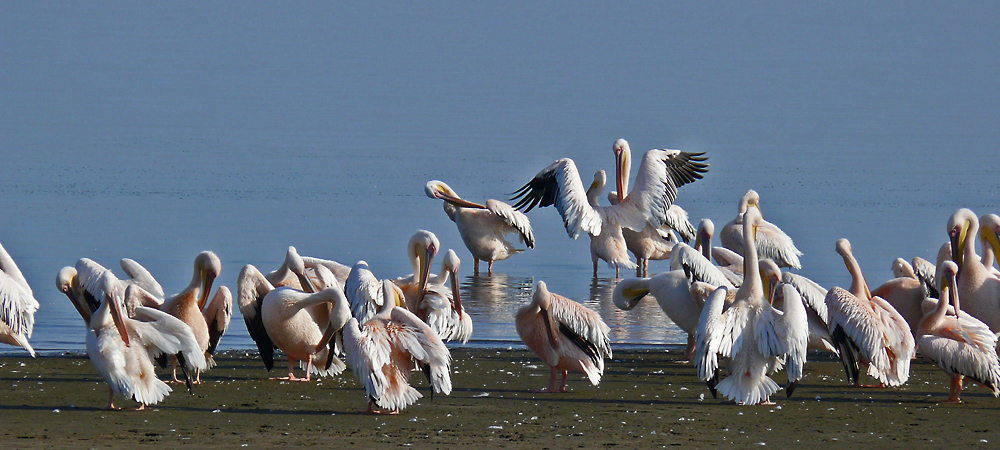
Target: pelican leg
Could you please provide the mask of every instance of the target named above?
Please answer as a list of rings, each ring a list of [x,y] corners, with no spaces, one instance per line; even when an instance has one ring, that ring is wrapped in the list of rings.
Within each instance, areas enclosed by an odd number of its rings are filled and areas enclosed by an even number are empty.
[[[107,408],[109,410],[119,410],[120,408],[115,406],[113,403],[114,392],[110,386],[109,384],[108,388],[109,396],[109,400]]]
[[[547,388],[532,391],[538,393],[552,393],[556,392],[555,387],[555,382],[557,375],[557,369],[554,367],[550,367],[550,379]]]
[[[685,349],[685,363],[690,363],[694,362],[696,343],[695,334],[691,333],[693,334],[688,334],[687,343]]]
[[[306,381],[306,382],[310,381],[312,368],[313,368],[313,355],[311,354],[307,358],[306,377],[303,379],[299,379],[302,381]]]
[[[616,265],[615,270],[616,274],[615,278],[617,279],[620,278],[620,267]]]
[[[474,272],[477,276],[479,273],[479,265],[480,261],[478,258],[474,258]]]
[[[596,256],[596,255],[592,257],[593,261],[593,277],[596,278],[598,274],[598,260]]]
[[[296,360],[290,357],[288,359],[288,377],[275,377],[270,379],[274,380],[291,381],[309,381],[306,379],[302,379],[294,376],[294,364]],[[307,374],[308,377],[308,371]]]
[[[201,370],[200,369],[196,369],[195,372],[195,379],[193,383],[194,384],[201,384],[200,376],[201,372]]]
[[[178,379],[177,374],[177,359],[175,354],[171,359],[172,361],[172,378],[170,382],[171,383],[181,383],[182,381]]]
[[[494,261],[493,260],[489,260],[488,263],[488,275],[492,276],[492,266]]]
[[[950,380],[950,384],[949,395],[948,400],[943,403],[952,403],[956,404],[961,403],[960,394],[963,388],[963,375],[952,374]]]
[[[558,391],[563,393],[566,392],[566,383],[568,374],[568,370],[562,370],[562,378],[560,387]]]

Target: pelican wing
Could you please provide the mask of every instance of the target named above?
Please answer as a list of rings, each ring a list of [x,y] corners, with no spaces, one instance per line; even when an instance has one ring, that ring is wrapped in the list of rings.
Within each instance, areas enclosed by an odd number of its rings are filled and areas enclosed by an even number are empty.
[[[204,370],[206,366],[206,360],[202,350],[189,326],[179,319],[156,309],[140,306],[136,308],[134,320],[127,320],[130,338],[134,336],[153,358],[162,354],[183,354],[185,363],[188,368],[194,370]],[[142,288],[132,285],[126,289],[126,297],[129,290]]]
[[[726,287],[720,287],[712,292],[702,309],[696,332],[695,365],[699,378],[704,381],[711,380],[716,374],[718,370],[718,354],[728,356],[731,352],[733,343],[739,339],[744,327],[732,322],[736,315],[729,313],[737,308],[732,308],[724,314],[723,309],[728,291]]]
[[[391,334],[394,345],[408,352],[416,361],[430,366],[430,382],[435,391],[447,395],[451,393],[452,387],[450,376],[451,355],[439,336],[425,323],[412,313],[404,308],[395,307],[391,309],[390,320],[403,326]]]
[[[1000,381],[1000,363],[995,350],[996,340],[994,334],[993,343],[994,348],[985,350],[974,343],[961,338],[957,333],[951,332],[922,335],[918,340],[920,353],[948,372],[959,374],[974,380],[991,390],[994,396],[998,396]]]
[[[4,272],[0,272],[0,321],[7,326],[12,334],[30,337],[33,331],[34,315],[40,304],[34,298],[31,291],[23,285],[15,278]]]
[[[232,314],[232,296],[228,287],[224,286],[220,286],[212,300],[207,306],[203,313],[209,328],[209,345],[206,352],[210,355],[214,353],[222,337],[228,329]]]
[[[486,207],[491,213],[500,218],[509,226],[515,229],[520,236],[522,242],[529,248],[534,248],[534,237],[530,222],[526,215],[507,204],[496,200],[490,199],[485,202]]]
[[[584,345],[581,349],[588,353],[597,353],[591,357],[597,359],[612,358],[609,335],[610,329],[597,313],[572,300],[556,294],[551,294],[549,313],[552,318],[561,328],[565,327],[569,331],[578,336],[584,342],[574,342],[578,347]],[[595,362],[595,365],[603,366],[603,362]],[[593,350],[583,348],[592,346]],[[563,334],[569,336],[564,330]]]
[[[712,247],[711,252],[712,257],[719,266],[728,267],[734,270],[738,269],[741,275],[742,274],[743,262],[743,256],[729,249],[722,247]]]
[[[872,303],[878,313],[883,325],[883,333],[885,345],[889,359],[889,364],[887,376],[887,384],[897,386],[906,382],[909,375],[910,361],[915,353],[915,342],[909,326],[899,312],[881,297],[876,296],[872,298]]]
[[[523,212],[528,212],[536,206],[543,207],[555,205],[561,216],[568,234],[574,239],[583,231],[595,236],[601,235],[602,219],[599,213],[589,203],[586,192],[575,164],[571,159],[565,158],[555,162],[538,173],[533,179],[516,191],[511,199],[517,201],[513,208]]]
[[[686,211],[676,204],[672,204],[667,210],[665,216],[665,220],[663,225],[677,232],[685,242],[689,242],[695,239],[696,230],[690,222]]]
[[[120,265],[123,271],[129,276],[131,283],[138,285],[159,299],[165,298],[165,294],[163,289],[160,285],[147,269],[137,262],[129,258],[124,258],[120,260]]]
[[[677,196],[677,188],[701,178],[708,170],[707,158],[703,153],[690,153],[677,150],[655,149],[646,152],[639,166],[635,182],[635,189],[627,194],[626,198],[617,205],[609,208],[609,216],[620,225],[640,232],[647,222],[658,228],[668,222],[668,211]],[[695,232],[692,226],[691,237]]]
[[[353,267],[344,284],[345,292],[353,317],[357,318],[360,323],[365,323],[377,314],[383,303],[382,284],[373,273],[365,261],[359,261]]]
[[[779,293],[783,298],[784,311],[779,314],[771,308],[764,308],[776,313],[771,315],[775,319],[774,326],[784,351],[779,354],[770,354],[774,356],[787,355],[787,369],[789,382],[795,382],[803,377],[803,366],[806,361],[809,338],[808,316],[801,297],[798,291],[793,285],[783,284],[778,287]],[[769,347],[776,350],[778,347]]]
[[[760,259],[768,258],[773,260],[780,266],[801,269],[801,264],[798,257],[803,253],[796,248],[791,238],[775,225],[769,222],[762,220],[758,226],[755,241],[756,248]],[[745,255],[745,244],[743,240],[743,223],[729,222],[720,233],[720,239],[725,247],[741,255]]]
[[[92,312],[97,310],[100,305],[100,300],[104,294],[100,279],[108,269],[88,258],[82,258],[74,265],[77,272],[76,280],[83,289],[83,296],[89,307]]]
[[[704,282],[717,287],[724,286],[730,289],[734,288],[734,285],[722,271],[708,260],[698,251],[684,243],[677,243],[671,253],[671,270],[683,269],[686,275],[692,282],[699,281]]]
[[[242,314],[250,336],[255,342],[267,370],[273,369],[273,356],[275,347],[264,326],[261,313],[262,299],[275,288],[267,280],[261,272],[252,265],[245,265],[241,271],[237,281],[239,310]]]
[[[889,356],[886,351],[885,340],[883,325],[881,314],[866,301],[858,298],[842,288],[834,287],[827,292],[826,301],[828,309],[828,324],[832,334],[836,334],[837,327],[841,329],[846,336],[850,338],[864,357],[869,360],[871,366],[883,382],[890,365]]]
[[[809,279],[800,275],[789,272],[782,273],[782,281],[793,286],[798,293],[805,307],[814,311],[821,318],[824,323],[829,323],[828,316],[828,311],[826,301],[827,290],[821,286]]]
[[[360,327],[356,318],[351,318],[343,330],[343,340],[346,356],[355,375],[365,388],[368,395],[373,398],[378,399],[383,398],[388,382],[382,369],[390,363],[390,348],[388,336],[380,322],[370,322]]]
[[[352,268],[335,261],[311,257],[303,256],[301,257],[306,268],[314,268],[320,265],[324,266],[331,271],[338,281],[343,284],[349,274]]]
[[[936,266],[928,260],[918,257],[914,257],[912,261],[912,268],[917,278],[921,283],[925,290],[928,297],[939,298],[940,294],[935,283],[936,277]]]

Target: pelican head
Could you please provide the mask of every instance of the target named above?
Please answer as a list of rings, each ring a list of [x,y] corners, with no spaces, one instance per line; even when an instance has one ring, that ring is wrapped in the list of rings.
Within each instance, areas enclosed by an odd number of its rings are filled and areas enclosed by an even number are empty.
[[[917,277],[915,273],[911,264],[901,258],[896,258],[892,264],[892,269],[893,275],[897,278],[912,278],[916,279]]]
[[[837,240],[835,246],[837,253],[846,258],[852,255],[852,248],[850,242],[846,238],[842,238]]]
[[[429,198],[443,200],[447,203],[460,207],[466,208],[487,209],[484,205],[468,201],[461,198],[452,188],[442,181],[436,180],[430,180],[425,185],[425,193]]]
[[[780,284],[782,274],[780,269],[774,261],[768,258],[759,260],[758,264],[761,278],[764,285],[764,291],[766,298],[768,298],[773,305],[775,298],[776,292],[775,288]]]
[[[951,245],[952,259],[960,268],[964,261],[964,250],[970,229],[974,227],[978,227],[978,220],[975,214],[970,210],[966,208],[961,208],[950,217],[947,226],[947,230]]]
[[[67,295],[76,295],[73,291],[73,281],[77,275],[77,271],[75,267],[65,266],[58,273],[55,281],[57,289],[61,292]]]
[[[221,261],[214,252],[209,251],[205,251],[198,254],[194,263],[194,274],[195,278],[201,285],[201,290],[198,302],[199,309],[204,308],[211,290],[212,284],[221,271],[222,267]]]
[[[616,187],[619,194],[619,198],[623,199],[627,198],[628,192],[628,179],[630,174],[631,160],[631,154],[629,146],[625,139],[618,139],[613,146],[613,150],[616,161]]]
[[[547,284],[543,281],[538,281],[533,297],[532,301],[539,309],[543,319],[546,328],[549,341],[553,348],[560,348],[555,333],[555,326],[549,313],[551,293],[547,289]]]
[[[297,278],[304,292],[312,293],[318,290],[316,288],[306,274],[306,269],[304,261],[294,246],[289,246],[286,253],[284,264]]]
[[[749,189],[741,198],[738,209],[739,214],[741,215],[747,211],[749,207],[756,207],[759,211],[760,207],[759,204],[760,198],[758,193],[752,189]]]
[[[988,242],[993,251],[994,257],[1000,257],[1000,216],[993,214],[986,214],[980,218],[980,235],[983,242]]]
[[[419,300],[422,301],[428,278],[430,266],[433,259],[440,247],[439,239],[431,232],[424,230],[418,230],[411,238],[408,245],[408,255],[414,267],[414,273],[419,281],[418,287],[420,294]]]
[[[462,304],[459,284],[458,271],[461,263],[459,258],[454,250],[449,249],[446,253],[442,262],[442,266],[449,275],[453,297],[454,308],[460,318],[462,314]]]
[[[751,209],[747,209],[743,214],[743,221],[744,227],[752,227],[752,236],[755,241],[758,226],[763,220],[761,213],[759,208],[753,208]]]
[[[714,235],[714,222],[708,218],[704,218],[699,223],[694,246],[695,249],[700,251],[707,256],[708,252],[708,248],[711,244],[712,238]]]
[[[613,302],[619,309],[627,311],[633,309],[638,303],[642,299],[649,294],[649,278],[628,278],[621,281],[616,285],[612,295]]]
[[[942,279],[942,292],[946,291],[955,310],[956,317],[960,317],[960,303],[958,295],[957,277],[959,268],[955,262],[951,261],[945,261],[941,263]]]
[[[389,311],[393,308],[398,307],[405,308],[405,304],[404,295],[401,289],[390,280],[386,279],[382,281],[382,286],[383,302],[380,314]]]
[[[587,190],[587,196],[588,200],[591,205],[598,205],[598,196],[603,192],[607,182],[605,170],[599,170],[594,175],[594,180]]]

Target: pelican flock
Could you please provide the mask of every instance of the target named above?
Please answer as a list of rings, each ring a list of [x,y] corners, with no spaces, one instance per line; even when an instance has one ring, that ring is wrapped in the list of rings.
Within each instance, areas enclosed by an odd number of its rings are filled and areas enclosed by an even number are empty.
[[[996,350],[1000,320],[1000,273],[994,266],[1000,247],[1000,216],[959,209],[949,218],[935,264],[919,258],[892,261],[894,278],[871,290],[846,238],[834,246],[852,278],[850,286],[825,288],[797,273],[803,256],[786,233],[762,217],[759,194],[751,188],[738,200],[737,215],[718,233],[723,247],[712,247],[715,224],[705,217],[693,228],[687,212],[674,203],[680,187],[703,178],[709,170],[705,153],[655,149],[645,152],[630,192],[631,153],[628,142],[614,141],[614,190],[607,195],[609,206],[599,204],[609,173],[599,169],[586,190],[573,159],[561,158],[543,169],[513,194],[514,206],[492,199],[480,204],[461,198],[447,183],[433,179],[424,185],[425,196],[441,201],[471,257],[476,278],[483,260],[492,278],[495,263],[537,246],[527,213],[536,207],[555,206],[571,239],[587,232],[595,284],[600,259],[616,270],[636,268],[636,276],[616,281],[611,297],[618,310],[633,310],[643,298],[655,300],[670,322],[688,334],[685,358],[692,363],[691,376],[706,382],[710,392],[742,405],[768,404],[782,387],[789,398],[805,376],[809,351],[830,353],[841,360],[849,383],[860,386],[863,372],[883,386],[896,387],[908,382],[911,360],[919,355],[941,368],[951,378],[947,403],[960,403],[964,380],[970,380],[1000,395],[1000,363]],[[414,370],[424,373],[432,394],[453,392],[450,345],[464,345],[472,338],[477,299],[463,295],[459,253],[443,247],[433,231],[417,230],[406,245],[408,276],[382,277],[363,259],[350,266],[332,260],[302,256],[290,245],[277,269],[265,273],[248,263],[238,272],[235,294],[240,314],[266,370],[270,371],[279,352],[288,359],[287,375],[273,379],[304,382],[341,375],[349,366],[368,399],[367,414],[397,414],[423,397],[410,383]],[[172,389],[157,375],[155,364],[173,356],[174,371],[164,377],[178,382],[177,367],[190,391],[212,365],[231,319],[234,292],[220,285],[212,296],[213,284],[222,272],[222,260],[211,250],[196,255],[191,282],[171,297],[144,266],[126,257],[119,262],[124,278],[87,257],[58,271],[55,284],[86,324],[85,345],[93,366],[109,386],[108,408],[115,409],[115,395],[137,402],[137,410],[163,401]],[[544,281],[536,280],[530,301],[519,306],[511,325],[523,342],[550,369],[548,384],[540,392],[566,392],[568,373],[577,371],[597,387],[612,356],[612,330],[595,310],[550,291]],[[25,278],[4,247],[0,245],[0,343],[20,346],[34,358],[36,350],[28,343],[39,304]],[[649,261],[670,260],[669,270],[650,274]],[[782,369],[788,373],[783,387],[773,377]],[[439,272],[432,273],[437,255],[441,255]],[[531,258],[530,252],[508,264]],[[296,364],[305,376],[295,376]]]

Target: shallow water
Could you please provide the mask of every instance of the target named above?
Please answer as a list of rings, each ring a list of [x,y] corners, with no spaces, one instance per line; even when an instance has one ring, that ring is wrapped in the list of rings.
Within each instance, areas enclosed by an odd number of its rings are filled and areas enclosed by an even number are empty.
[[[1000,58],[1000,7],[994,1],[920,5],[868,4],[803,5],[796,2],[659,4],[553,2],[539,5],[500,5],[439,2],[292,5],[250,2],[231,7],[197,2],[161,4],[44,4],[4,2],[0,23],[0,238],[30,282],[41,305],[32,342],[40,349],[83,348],[83,324],[52,282],[58,269],[87,256],[111,268],[124,256],[142,262],[171,294],[187,285],[194,255],[209,248],[221,257],[225,270],[217,282],[231,286],[244,263],[273,271],[291,244],[303,254],[351,263],[363,258],[384,278],[411,273],[403,248],[415,229],[431,229],[464,260],[462,285],[479,340],[517,340],[511,319],[537,281],[602,313],[619,343],[680,343],[684,338],[651,300],[623,313],[611,303],[612,273],[603,265],[598,281],[591,280],[588,241],[569,240],[554,209],[531,211],[538,247],[495,266],[495,277],[471,277],[471,258],[439,204],[423,195],[424,182],[441,178],[469,200],[505,197],[558,157],[574,157],[583,176],[612,167],[611,143],[626,137],[635,152],[658,146],[708,152],[712,169],[705,179],[680,189],[678,203],[696,220],[709,216],[720,226],[735,216],[737,199],[750,187],[761,193],[764,218],[781,226],[805,253],[801,273],[826,286],[847,284],[848,275],[832,246],[836,238],[848,237],[871,285],[887,280],[893,258],[933,257],[943,241],[947,216],[963,205],[981,214],[1000,211]],[[238,313],[222,347],[252,346]]]

